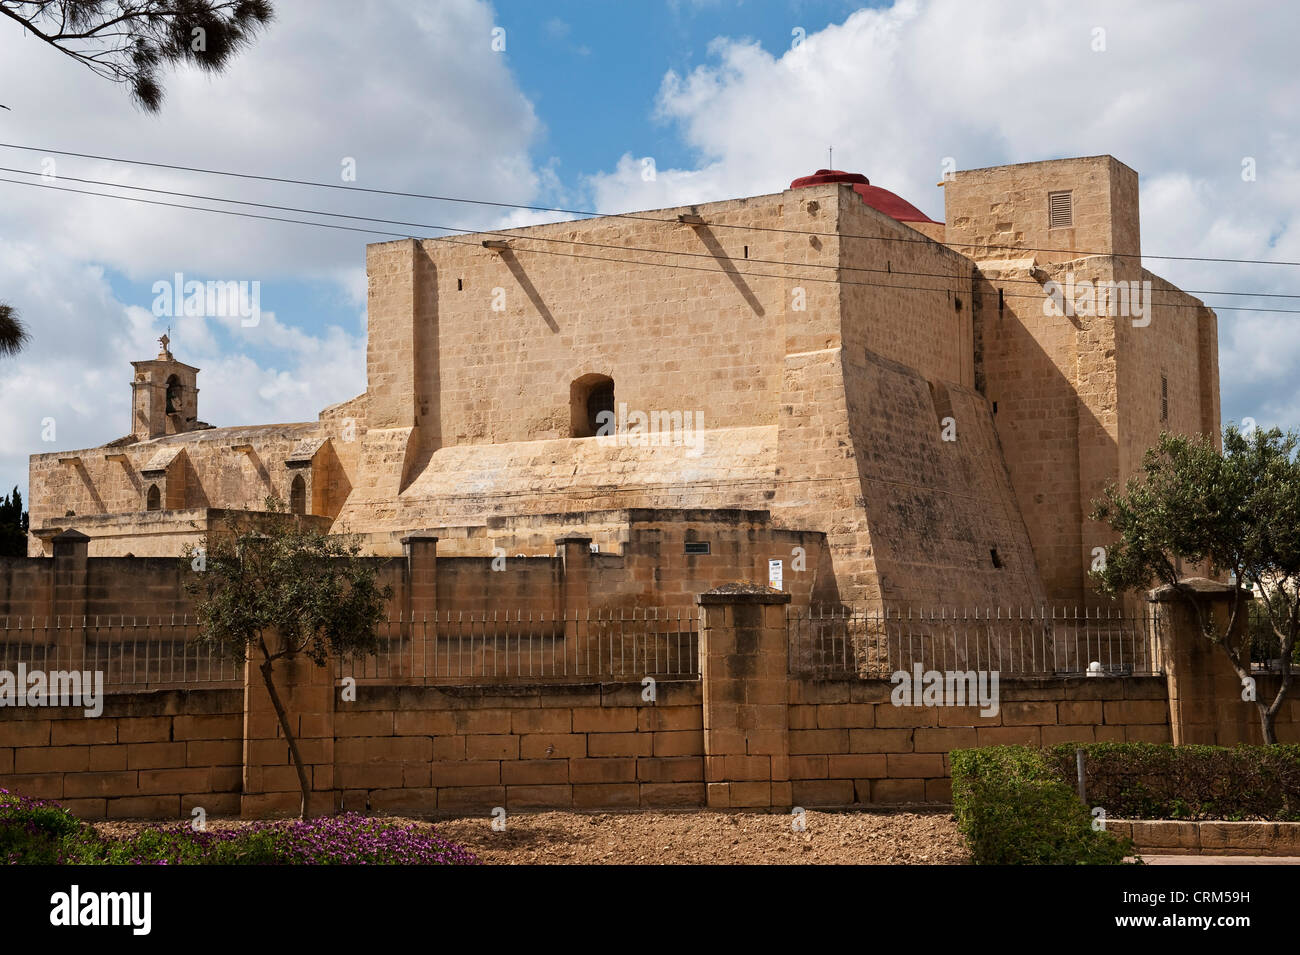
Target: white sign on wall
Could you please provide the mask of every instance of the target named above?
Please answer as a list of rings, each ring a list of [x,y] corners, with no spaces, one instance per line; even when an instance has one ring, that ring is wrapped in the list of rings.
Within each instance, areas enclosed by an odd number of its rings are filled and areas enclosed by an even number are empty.
[[[783,561],[780,559],[771,559],[769,562],[769,586],[775,589],[779,590],[783,589]]]

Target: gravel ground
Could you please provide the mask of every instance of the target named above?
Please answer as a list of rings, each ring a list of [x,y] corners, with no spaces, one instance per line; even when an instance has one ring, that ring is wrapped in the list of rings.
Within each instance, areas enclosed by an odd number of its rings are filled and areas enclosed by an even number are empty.
[[[607,813],[547,812],[509,815],[506,832],[492,832],[489,820],[481,816],[439,820],[434,824],[442,834],[474,851],[487,864],[964,864],[968,858],[963,842],[950,815],[943,812],[806,812],[804,832],[793,831],[790,814],[697,812],[651,812]]]
[[[433,826],[440,834],[469,848],[486,864],[962,864],[969,858],[950,814],[939,811],[887,811],[805,812],[803,832],[793,830],[791,815],[753,812],[651,812],[587,813],[557,811],[510,814],[505,832],[494,832],[486,814],[430,820],[401,819]],[[123,835],[149,823],[116,821],[95,824],[104,835]],[[237,819],[209,819],[209,828],[220,829],[241,825]]]

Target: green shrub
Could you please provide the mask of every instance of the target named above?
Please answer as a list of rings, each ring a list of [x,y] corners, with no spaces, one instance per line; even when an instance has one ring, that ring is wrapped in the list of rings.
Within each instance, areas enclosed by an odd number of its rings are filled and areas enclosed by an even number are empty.
[[[240,838],[213,842],[207,851],[207,856],[202,860],[204,864],[217,865],[276,865],[285,863],[285,836],[283,832],[275,829],[260,829],[241,833]]]
[[[1136,852],[1131,841],[1092,828],[1092,814],[1052,769],[1041,750],[1008,746],[954,751],[952,757],[953,805],[958,825],[968,841],[975,865],[1068,864],[1117,865]]]
[[[1151,819],[1300,821],[1300,745],[1238,746],[1230,747],[1141,743],[1100,743],[1092,744],[1062,744],[1048,748],[1044,755],[1055,777],[1073,786],[1076,779],[1076,749],[1085,750],[1085,785],[1089,803],[1103,807],[1111,818]]]
[[[62,863],[73,848],[93,836],[93,830],[57,804],[24,796],[0,788],[0,861],[9,864],[36,864],[45,865]]]
[[[153,864],[201,864],[205,861],[203,847],[193,831],[172,826],[142,829],[132,834],[105,842],[102,863],[114,865]]]

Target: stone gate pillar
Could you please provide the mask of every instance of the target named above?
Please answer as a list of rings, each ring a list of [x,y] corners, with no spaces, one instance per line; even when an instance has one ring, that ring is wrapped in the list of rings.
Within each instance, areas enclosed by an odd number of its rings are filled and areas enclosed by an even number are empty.
[[[590,537],[571,535],[555,539],[557,555],[562,560],[562,596],[561,605],[565,620],[564,631],[565,672],[570,675],[585,674],[593,664],[584,651],[584,646],[593,636],[592,629],[596,626],[587,619],[579,620],[579,616],[589,614],[592,557],[590,547],[592,541]]]
[[[703,699],[703,720],[707,801],[709,808],[788,807],[793,803],[789,775],[788,701],[788,641],[785,607],[791,600],[790,594],[751,584],[731,584],[696,596],[701,612],[699,652]]]
[[[427,660],[437,661],[437,635],[436,616],[438,608],[437,589],[437,554],[438,536],[423,534],[411,534],[401,538],[406,561],[405,623],[396,634],[391,628],[386,633],[409,640],[409,644],[396,646],[402,658],[391,662],[401,672],[421,680],[426,674]]]
[[[1242,699],[1242,683],[1221,647],[1215,645],[1202,633],[1196,612],[1187,599],[1199,604],[1220,630],[1226,626],[1231,610],[1234,585],[1197,577],[1180,580],[1178,590],[1168,584],[1150,592],[1147,599],[1157,610],[1157,639],[1167,680],[1172,743],[1176,745],[1189,744],[1231,745],[1240,742],[1262,742],[1255,705]],[[1248,625],[1246,602],[1234,625],[1232,640],[1241,639]]]
[[[74,529],[67,529],[52,539],[53,571],[48,625],[53,628],[47,635],[47,640],[54,644],[51,669],[83,669],[86,654],[85,625],[87,606],[88,580],[88,536]]]

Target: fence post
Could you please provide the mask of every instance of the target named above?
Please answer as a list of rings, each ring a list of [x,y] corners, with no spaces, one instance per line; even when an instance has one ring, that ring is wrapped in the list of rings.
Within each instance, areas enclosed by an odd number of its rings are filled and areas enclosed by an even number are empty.
[[[1076,768],[1078,796],[1082,802],[1087,803],[1086,788],[1085,763],[1085,750],[1081,747],[1076,748]]]
[[[711,808],[790,806],[792,801],[789,768],[788,710],[788,638],[785,608],[792,595],[771,588],[749,584],[730,584],[696,596],[701,613],[699,648],[702,695],[707,804]]]

